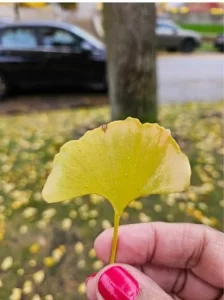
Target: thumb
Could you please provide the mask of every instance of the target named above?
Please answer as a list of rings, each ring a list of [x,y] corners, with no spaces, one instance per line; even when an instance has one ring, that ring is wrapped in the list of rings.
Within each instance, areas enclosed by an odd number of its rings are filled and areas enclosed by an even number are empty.
[[[158,300],[171,300],[172,298],[161,289],[157,284],[144,274],[135,268],[131,266],[123,264],[114,264],[106,267],[93,277],[86,280],[87,296],[88,300],[151,300],[149,299]]]

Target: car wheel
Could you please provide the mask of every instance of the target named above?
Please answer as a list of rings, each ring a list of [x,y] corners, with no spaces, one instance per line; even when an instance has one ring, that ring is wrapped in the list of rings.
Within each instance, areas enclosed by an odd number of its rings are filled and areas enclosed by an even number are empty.
[[[9,85],[3,74],[0,74],[0,100],[3,100],[5,98],[9,91]]]
[[[192,39],[187,39],[183,41],[181,45],[180,50],[185,53],[189,53],[194,51],[196,48],[196,44],[194,40]]]
[[[224,52],[224,46],[219,46],[218,50],[220,51],[218,52]]]
[[[177,52],[177,48],[171,47],[172,48],[167,48],[167,51],[171,53],[173,52]]]

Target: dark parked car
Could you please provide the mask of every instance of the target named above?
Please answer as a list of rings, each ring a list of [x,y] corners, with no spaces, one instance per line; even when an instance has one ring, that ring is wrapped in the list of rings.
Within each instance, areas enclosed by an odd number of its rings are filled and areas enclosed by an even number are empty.
[[[214,46],[218,51],[223,52],[224,52],[224,34],[222,35],[217,36],[214,42]]]
[[[53,87],[65,86],[84,85],[96,89],[106,89],[106,61],[105,57],[106,53],[104,44],[97,39],[78,27],[68,24],[51,22],[31,22],[27,23],[12,23],[0,25],[0,98],[5,97],[8,92],[14,88]]]
[[[201,36],[197,31],[183,29],[170,19],[158,17],[157,20],[156,31],[157,41],[157,45],[159,49],[162,49],[170,51],[192,52],[193,51],[201,45]]]

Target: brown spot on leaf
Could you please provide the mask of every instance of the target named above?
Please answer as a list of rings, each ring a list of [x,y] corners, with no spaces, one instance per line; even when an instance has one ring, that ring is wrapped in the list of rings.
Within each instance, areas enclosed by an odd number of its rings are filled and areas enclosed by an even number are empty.
[[[104,133],[107,131],[107,124],[103,124],[101,127]]]

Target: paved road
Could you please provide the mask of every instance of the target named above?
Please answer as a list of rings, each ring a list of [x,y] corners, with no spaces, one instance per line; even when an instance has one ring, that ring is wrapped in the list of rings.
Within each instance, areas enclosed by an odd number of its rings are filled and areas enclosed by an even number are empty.
[[[224,99],[224,55],[220,54],[201,54],[203,55],[196,54],[194,55],[188,55],[184,56],[180,55],[166,56],[159,57],[158,62],[159,97],[160,102],[164,103],[194,101],[215,101]]]
[[[209,101],[224,100],[224,55],[220,54],[196,54],[192,55],[166,55],[158,57],[158,73],[159,101],[162,103],[176,103],[190,101]],[[82,105],[89,105],[106,103],[108,98],[104,95],[77,92],[73,94],[64,95],[60,94],[41,95],[43,94],[29,95],[22,95],[8,99],[3,103],[0,104],[0,113],[11,112],[11,113],[22,112],[26,112],[32,110],[40,110],[55,109],[69,107],[76,107]]]

